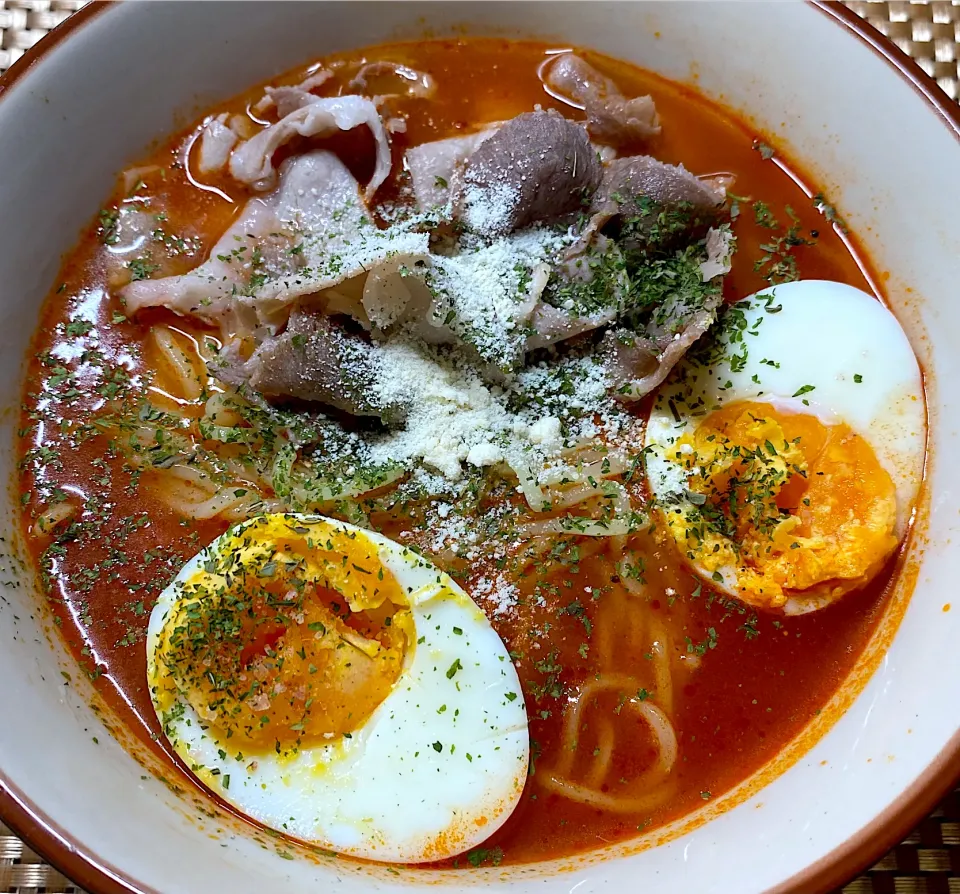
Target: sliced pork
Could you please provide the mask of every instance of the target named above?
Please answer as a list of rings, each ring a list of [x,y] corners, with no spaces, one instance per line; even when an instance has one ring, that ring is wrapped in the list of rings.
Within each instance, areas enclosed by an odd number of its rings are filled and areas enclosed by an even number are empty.
[[[323,404],[356,416],[373,417],[394,416],[376,399],[374,386],[379,370],[379,348],[361,335],[349,331],[330,317],[319,312],[298,308],[291,314],[288,326],[281,335],[268,337],[246,362],[238,362],[229,352],[212,372],[223,380],[234,385],[245,384],[268,399],[295,399]]]
[[[551,110],[525,113],[507,122],[489,138],[482,141],[467,161],[456,206],[457,214],[469,229],[484,236],[497,237],[539,222],[545,222],[586,208],[601,180],[601,165],[584,129]]]
[[[239,139],[238,135],[229,125],[229,113],[224,113],[211,119],[204,124],[200,139],[198,170],[200,174],[209,174],[220,170],[225,167],[232,151]]]
[[[589,210],[595,215],[594,226],[601,226],[616,233],[619,242],[625,250],[643,251],[667,248],[679,242],[702,238],[710,227],[720,221],[724,213],[725,191],[713,183],[701,180],[681,167],[669,165],[645,155],[615,159],[605,166],[602,181]]]
[[[326,98],[312,97],[312,101],[292,111],[275,124],[269,126],[235,149],[230,159],[230,173],[235,179],[262,192],[276,186],[276,171],[273,165],[273,156],[277,149],[297,136],[314,137],[330,135],[338,130],[347,131],[363,126],[368,127],[376,141],[376,165],[365,195],[369,199],[390,174],[391,160],[389,139],[376,107],[370,100],[357,96]]]
[[[480,144],[495,133],[500,124],[496,124],[473,133],[463,136],[428,142],[408,149],[405,155],[405,165],[411,176],[414,194],[420,209],[424,211],[445,206],[449,199],[452,189],[466,162]]]
[[[284,276],[283,282],[294,282],[305,264],[304,233],[313,234],[326,245],[337,247],[355,235],[365,211],[356,181],[340,160],[330,152],[318,150],[284,162],[279,188],[267,196],[252,198],[213,248],[208,259],[188,274],[129,283],[120,293],[130,316],[145,307],[164,306],[179,314],[193,316],[215,324],[227,331],[250,331],[264,321],[252,297],[273,278]]]
[[[402,94],[422,99],[430,99],[436,93],[436,81],[429,73],[423,72],[402,64],[383,60],[366,63],[350,81],[349,88],[370,95],[375,95],[380,99]]]
[[[587,129],[591,137],[599,142],[618,147],[645,141],[661,132],[655,105],[650,95],[628,99],[623,96],[614,82],[600,73],[582,58],[572,53],[564,53],[547,62],[540,74],[550,92],[583,109],[587,116]]]
[[[275,107],[278,116],[282,118],[299,108],[316,100],[318,98],[311,92],[325,85],[334,74],[324,68],[307,77],[297,85],[277,87],[266,87],[264,95],[252,109],[260,115]]]
[[[669,373],[699,338],[707,332],[716,320],[717,312],[722,300],[719,288],[704,300],[695,304],[687,304],[680,295],[672,297],[656,310],[643,331],[615,330],[607,333],[603,339],[607,350],[607,367],[612,379],[613,391],[622,401],[635,401],[650,393],[664,381]]]
[[[533,331],[527,341],[527,350],[535,350],[606,326],[614,322],[623,309],[624,299],[629,288],[624,259],[616,243],[594,230],[566,250],[552,272],[552,277],[532,316],[531,325]]]

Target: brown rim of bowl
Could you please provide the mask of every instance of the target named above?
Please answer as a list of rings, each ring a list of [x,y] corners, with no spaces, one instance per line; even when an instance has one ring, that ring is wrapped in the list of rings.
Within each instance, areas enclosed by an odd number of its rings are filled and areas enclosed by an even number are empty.
[[[919,776],[890,804],[878,815],[847,840],[807,868],[768,890],[764,894],[819,894],[830,891],[853,879],[906,837],[931,811],[960,778],[960,730],[958,730]],[[947,128],[960,140],[960,104],[951,100],[931,76],[927,75],[916,62],[873,26],[837,0],[807,0],[810,4],[843,27],[896,69],[926,103],[932,107]]]
[[[930,764],[892,804],[845,842],[801,872],[768,890],[765,894],[818,894],[846,883],[901,840],[930,812],[960,776],[960,729]],[[156,894],[83,849],[82,845],[12,786],[0,770],[0,819],[45,860],[92,894]],[[860,40],[899,72],[960,140],[960,107],[907,55],[871,25],[836,0],[806,0],[810,4]],[[0,77],[0,100],[19,78],[61,42],[114,4],[111,0],[93,0],[46,35]]]

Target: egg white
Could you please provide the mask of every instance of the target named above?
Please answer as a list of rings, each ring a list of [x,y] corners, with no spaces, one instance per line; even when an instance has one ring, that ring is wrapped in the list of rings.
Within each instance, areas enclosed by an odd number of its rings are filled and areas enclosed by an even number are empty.
[[[447,575],[411,551],[378,534],[318,516],[288,515],[291,525],[320,523],[353,532],[376,544],[383,569],[393,573],[406,594],[416,630],[416,642],[408,648],[403,669],[386,698],[359,729],[332,744],[305,748],[292,757],[267,755],[237,757],[239,740],[218,741],[185,699],[179,720],[159,715],[177,752],[205,783],[245,815],[283,833],[337,852],[379,861],[414,863],[443,859],[477,846],[504,823],[517,804],[526,779],[529,755],[527,719],[518,676],[501,639],[469,596]],[[147,643],[148,679],[154,681],[159,636],[184,584],[201,571],[205,561],[232,532],[228,532],[191,560],[162,594],[150,618]],[[233,529],[233,535],[257,523],[254,519]]]
[[[846,423],[869,443],[882,467],[891,475],[896,491],[897,509],[896,534],[899,539],[905,535],[922,482],[926,437],[926,412],[920,366],[906,336],[893,314],[872,296],[850,286],[830,281],[805,280],[774,286],[739,301],[728,310],[708,355],[695,355],[681,363],[658,394],[646,427],[647,471],[651,492],[660,500],[686,501],[687,474],[664,454],[677,439],[694,431],[707,414],[736,401],[766,402],[783,411],[813,414],[826,424]],[[720,588],[736,596],[734,569],[721,569]],[[824,601],[806,604],[793,599],[785,609],[792,614],[823,607]]]

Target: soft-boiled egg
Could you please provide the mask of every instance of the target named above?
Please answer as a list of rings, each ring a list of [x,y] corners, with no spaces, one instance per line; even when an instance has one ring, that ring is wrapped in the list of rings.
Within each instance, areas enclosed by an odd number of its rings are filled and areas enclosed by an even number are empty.
[[[529,745],[526,713],[517,674],[502,641],[479,608],[453,580],[418,555],[380,535],[323,517],[276,514],[255,518],[230,529],[188,563],[161,596],[150,618],[147,646],[148,676],[153,702],[165,734],[190,771],[242,813],[273,829],[334,851],[380,861],[423,862],[453,857],[486,839],[507,819],[520,797],[527,774]]]
[[[646,428],[648,481],[666,525],[692,568],[727,593],[753,605],[798,614],[822,608],[848,592],[863,586],[882,568],[906,533],[922,480],[927,419],[919,364],[897,319],[877,299],[845,284],[823,281],[800,281],[768,288],[729,307],[716,334],[685,359],[659,393]]]

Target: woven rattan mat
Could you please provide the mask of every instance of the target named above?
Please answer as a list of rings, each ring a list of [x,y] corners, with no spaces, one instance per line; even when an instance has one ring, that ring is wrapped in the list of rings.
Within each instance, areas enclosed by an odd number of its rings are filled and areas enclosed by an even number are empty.
[[[954,792],[913,833],[862,876],[843,888],[842,894],[960,894],[960,789]],[[847,5],[891,38],[932,76],[950,97],[960,102],[960,0],[934,0],[930,2],[908,2],[901,0],[848,0]],[[29,48],[81,6],[87,0],[0,0],[0,73],[10,66]],[[11,831],[0,823],[0,891],[4,894],[84,894],[21,842]]]

